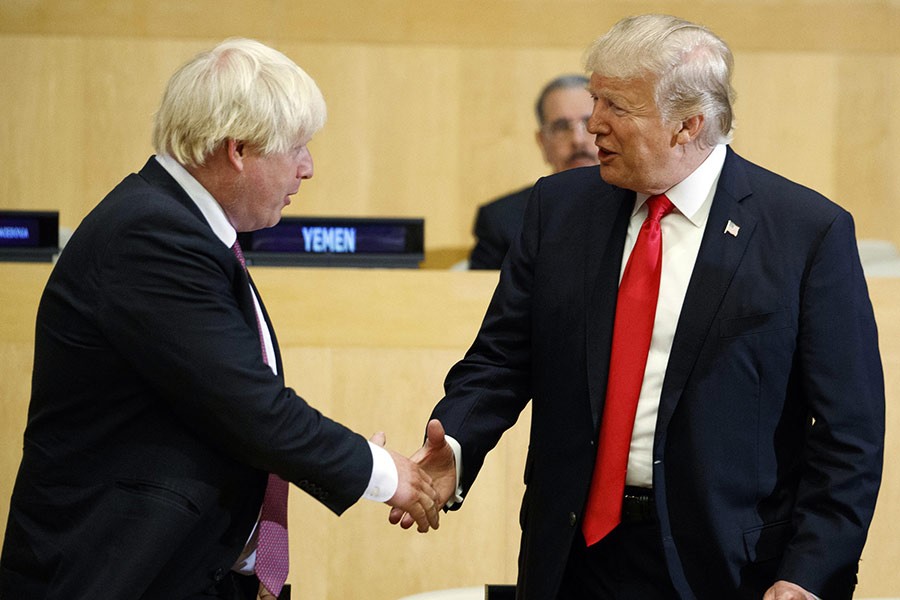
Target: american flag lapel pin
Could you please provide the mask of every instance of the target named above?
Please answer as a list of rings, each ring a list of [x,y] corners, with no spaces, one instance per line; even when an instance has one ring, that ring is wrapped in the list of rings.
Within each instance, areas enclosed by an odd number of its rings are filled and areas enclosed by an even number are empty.
[[[724,232],[733,236],[737,237],[740,227],[732,221],[728,219]]]

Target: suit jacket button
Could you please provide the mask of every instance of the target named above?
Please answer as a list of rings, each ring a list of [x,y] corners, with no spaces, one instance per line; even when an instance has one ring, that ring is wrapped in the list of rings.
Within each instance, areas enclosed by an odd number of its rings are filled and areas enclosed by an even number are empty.
[[[214,581],[218,582],[222,580],[225,576],[225,572],[223,568],[217,568],[213,573],[213,577]]]
[[[569,519],[569,525],[573,527],[576,525],[577,521],[577,517],[575,513],[570,511],[568,521]]]

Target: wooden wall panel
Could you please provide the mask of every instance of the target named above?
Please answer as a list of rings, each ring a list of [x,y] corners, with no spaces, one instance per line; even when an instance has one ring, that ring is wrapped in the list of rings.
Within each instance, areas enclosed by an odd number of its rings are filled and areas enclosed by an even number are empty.
[[[869,285],[879,330],[879,339],[885,378],[886,400],[886,426],[884,474],[875,514],[868,539],[860,562],[858,598],[900,596],[900,575],[897,568],[900,549],[900,472],[896,466],[900,458],[900,305],[897,301],[900,296],[900,279],[870,279]]]
[[[394,46],[371,48],[355,45],[297,45],[293,54],[318,81],[329,104],[329,118],[325,128],[314,138],[310,147],[316,164],[316,174],[291,208],[293,213],[398,216],[425,216],[427,244],[447,244],[451,228],[446,226],[460,219],[458,164],[461,124],[457,106],[460,71],[460,51],[454,48]]]
[[[897,198],[900,187],[900,171],[897,167],[900,150],[900,54],[895,53],[890,55],[847,55],[840,58],[836,76],[839,87],[837,95],[837,112],[830,126],[834,137],[831,160],[835,181],[835,199],[849,199],[858,220],[857,227],[867,237],[892,240],[900,248],[900,203]]]
[[[0,133],[6,142],[0,148],[0,208],[28,208],[71,211],[71,201],[68,195],[59,193],[62,187],[82,192],[84,184],[82,173],[85,110],[83,81],[88,70],[82,55],[83,41],[77,38],[38,38],[0,35],[0,52],[9,59],[0,61],[0,99],[3,109],[0,119]]]
[[[735,147],[750,158],[825,193],[855,213],[860,236],[886,238],[900,246],[900,206],[893,200],[900,181],[890,162],[900,140],[900,95],[896,94],[900,69],[900,6],[887,1],[680,2],[496,0],[454,2],[389,0],[364,3],[272,0],[249,3],[217,2],[71,0],[65,3],[37,1],[0,4],[0,49],[3,53],[0,131],[9,142],[0,149],[0,208],[61,209],[61,223],[70,230],[122,176],[139,168],[150,152],[151,119],[169,75],[182,61],[229,35],[253,36],[279,47],[309,71],[322,87],[329,105],[329,124],[311,143],[317,171],[286,214],[398,215],[426,217],[426,249],[467,248],[472,244],[471,227],[477,205],[547,173],[534,142],[533,100],[542,83],[557,73],[579,71],[583,48],[620,16],[644,10],[664,10],[708,23],[735,48],[738,126]]]
[[[623,16],[644,12],[666,12],[704,23],[729,38],[735,48],[805,50],[898,51],[900,41],[894,33],[900,29],[900,9],[895,0],[607,0],[454,0],[370,0],[361,3],[350,0],[194,0],[187,2],[177,0],[7,0],[0,5],[0,31],[12,33],[43,33],[115,36],[184,38],[203,37],[217,38],[237,34],[277,40],[300,39],[319,42],[406,43],[435,43],[455,45],[552,46],[580,45],[580,40],[594,37]]]
[[[372,503],[359,503],[338,519],[304,494],[292,494],[292,523],[314,521],[325,521],[327,546],[302,551],[295,576],[304,598],[391,598],[428,589],[514,580],[518,540],[518,501],[523,490],[522,479],[527,417],[496,452],[470,497],[475,509],[442,515],[442,528],[426,535],[389,526],[386,506]],[[458,351],[390,348],[377,351],[362,348],[344,348],[333,351],[332,396],[328,413],[367,435],[383,429],[387,434],[388,446],[406,455],[420,445],[427,416],[440,394],[442,381],[448,367],[460,357]],[[423,569],[421,564],[435,565],[436,557],[445,557],[449,562],[447,570]],[[317,573],[308,583],[318,587],[310,590],[304,575]],[[361,558],[368,567],[361,568]]]
[[[734,84],[737,94],[734,148],[745,157],[798,182],[814,188],[829,197],[834,197],[835,183],[833,174],[836,145],[843,136],[833,125],[837,118],[837,59],[834,54],[816,53],[793,54],[787,53],[754,52],[736,54]]]

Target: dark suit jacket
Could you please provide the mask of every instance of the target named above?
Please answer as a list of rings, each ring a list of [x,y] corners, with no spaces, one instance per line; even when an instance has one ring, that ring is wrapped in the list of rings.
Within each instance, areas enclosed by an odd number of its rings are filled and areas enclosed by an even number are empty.
[[[37,317],[33,387],[22,461],[14,489],[0,567],[0,595],[5,599],[136,598],[170,600],[198,596],[227,574],[245,544],[257,517],[268,472],[275,472],[313,494],[330,509],[339,514],[362,495],[372,471],[371,453],[364,438],[325,418],[291,390],[264,365],[247,275],[230,250],[216,237],[193,202],[153,158],[139,173],[130,175],[87,216],[62,253],[43,294]]]
[[[475,270],[499,270],[509,248],[521,230],[527,202],[533,188],[530,186],[487,203],[479,208],[474,226],[474,234],[477,240],[469,259],[469,268]]]
[[[851,215],[821,196],[741,159],[729,149],[679,320],[661,394],[653,454],[653,483],[667,566],[682,599],[758,599],[776,579],[787,579],[828,600],[849,599],[880,482],[884,431],[884,389],[875,322],[857,252]],[[433,413],[462,446],[462,486],[469,490],[488,452],[532,398],[532,421],[521,516],[522,533],[518,598],[540,600],[554,599],[574,536],[579,532],[595,459],[595,445],[606,386],[618,281],[626,229],[636,194],[603,184],[596,167],[571,170],[538,181],[531,198],[521,236],[511,249],[480,331],[467,356],[448,373],[445,396]],[[724,232],[729,219],[741,227],[736,237]]]

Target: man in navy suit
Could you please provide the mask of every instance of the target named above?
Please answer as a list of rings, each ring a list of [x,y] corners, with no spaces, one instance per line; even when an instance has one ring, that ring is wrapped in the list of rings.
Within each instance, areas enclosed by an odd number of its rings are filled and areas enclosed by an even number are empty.
[[[229,40],[189,61],[171,77],[154,125],[155,156],[136,174],[129,175],[86,217],[59,258],[42,296],[37,319],[33,384],[22,461],[12,496],[0,567],[0,597],[6,599],[114,599],[275,598],[284,579],[264,587],[256,578],[262,530],[261,506],[271,473],[297,485],[338,515],[362,497],[412,509],[420,532],[437,526],[436,494],[426,474],[404,457],[384,449],[381,433],[369,441],[318,412],[286,385],[274,330],[235,244],[237,232],[273,226],[314,168],[307,144],[325,120],[325,103],[314,81],[286,56],[253,40]]]
[[[545,161],[555,173],[572,168],[599,164],[586,127],[591,108],[591,99],[585,89],[589,79],[581,75],[562,75],[545,84],[534,106],[539,128],[534,135]],[[499,269],[512,241],[518,236],[524,217],[526,203],[531,191],[531,186],[524,188],[484,204],[479,208],[474,226],[476,244],[469,256],[469,268],[475,270]]]
[[[875,321],[857,251],[852,216],[822,196],[743,159],[727,146],[732,130],[732,56],[726,44],[706,28],[674,17],[648,15],[624,19],[594,43],[585,56],[594,108],[589,121],[601,166],[568,171],[539,180],[531,194],[521,235],[512,246],[479,334],[467,354],[447,375],[444,396],[428,425],[428,441],[413,457],[430,471],[442,497],[458,506],[470,490],[488,452],[531,400],[532,420],[520,520],[522,528],[517,599],[712,600],[844,600],[851,597],[881,478],[884,428],[884,388]],[[597,455],[603,425],[623,416],[624,409],[603,413],[621,398],[607,396],[609,382],[624,369],[610,370],[617,313],[631,307],[617,300],[619,283],[648,212],[648,197],[663,193],[675,209],[661,220],[662,266],[652,330],[625,436],[624,483],[607,486]],[[606,502],[619,503],[613,527],[597,539],[584,517]],[[409,527],[411,519],[392,509],[391,520]],[[635,335],[636,324],[624,323],[624,342]]]

